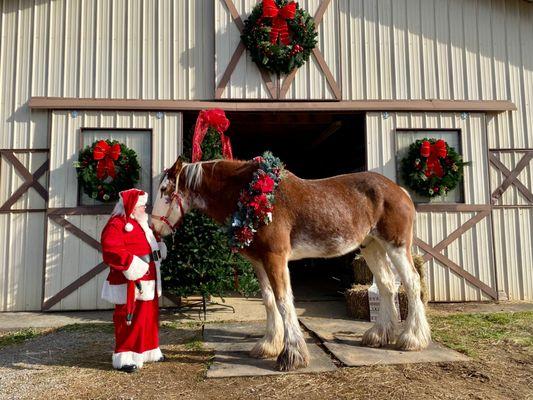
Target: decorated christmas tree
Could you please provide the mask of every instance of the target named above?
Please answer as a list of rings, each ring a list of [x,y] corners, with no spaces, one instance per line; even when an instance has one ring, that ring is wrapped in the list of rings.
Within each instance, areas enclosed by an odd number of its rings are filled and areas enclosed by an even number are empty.
[[[221,298],[230,292],[237,292],[242,295],[251,296],[259,292],[259,286],[254,274],[253,267],[243,258],[238,254],[232,253],[229,246],[227,234],[213,220],[199,212],[193,211],[186,215],[182,224],[175,233],[173,238],[174,248],[162,265],[162,277],[164,286],[166,290],[179,296],[186,297],[193,295],[202,295],[205,319],[205,304],[213,295]],[[224,129],[213,120],[206,117],[205,111],[200,114],[195,131],[198,131],[198,124],[204,124],[206,129],[199,140],[194,141],[196,148],[196,159],[200,153],[201,161],[225,158],[222,156],[228,152],[222,147],[229,146],[229,140],[222,134]],[[193,132],[189,132],[184,139],[184,156],[187,161],[192,159],[193,139]],[[198,154],[198,146],[202,147]],[[171,239],[167,244],[171,246]],[[225,126],[229,125],[229,120]]]

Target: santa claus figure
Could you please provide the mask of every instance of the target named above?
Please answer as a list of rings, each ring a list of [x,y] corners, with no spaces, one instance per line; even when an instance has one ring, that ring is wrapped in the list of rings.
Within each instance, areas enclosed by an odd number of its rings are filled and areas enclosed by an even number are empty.
[[[148,223],[148,216],[145,210],[148,194],[136,188],[120,192],[120,198],[113,211],[110,219],[102,232],[101,241],[104,262],[111,268],[102,290],[102,298],[116,305],[113,317],[116,345],[112,360],[113,367],[126,372],[133,372],[142,367],[144,362],[164,361],[164,357],[159,347],[159,316],[158,299],[162,293],[160,270],[160,261],[166,257],[166,245],[162,242],[158,242]]]

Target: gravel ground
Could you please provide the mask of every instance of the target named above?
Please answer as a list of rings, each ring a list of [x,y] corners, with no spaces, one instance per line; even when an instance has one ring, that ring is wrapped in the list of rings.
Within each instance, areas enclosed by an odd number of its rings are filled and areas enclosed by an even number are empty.
[[[153,399],[157,398],[214,399],[344,399],[358,398],[375,399],[533,399],[533,355],[531,351],[512,342],[500,341],[497,345],[483,346],[477,349],[478,356],[470,362],[341,368],[334,372],[317,374],[306,374],[243,378],[205,379],[205,372],[212,356],[210,352],[203,349],[199,339],[199,328],[193,324],[174,324],[161,329],[161,347],[168,358],[167,362],[146,365],[139,373],[129,375],[112,370],[110,362],[113,346],[113,333],[111,324],[69,326],[46,332],[41,336],[0,349],[0,399]]]

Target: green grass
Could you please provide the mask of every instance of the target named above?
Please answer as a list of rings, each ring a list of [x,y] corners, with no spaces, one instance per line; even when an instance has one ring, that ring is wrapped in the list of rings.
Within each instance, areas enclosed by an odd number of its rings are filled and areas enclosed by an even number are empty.
[[[15,344],[21,343],[28,340],[32,339],[41,335],[46,332],[43,330],[39,330],[32,328],[29,328],[16,331],[0,332],[0,348]]]
[[[533,312],[500,312],[502,313],[480,314],[476,313],[468,314],[456,314],[444,316],[432,316],[430,320],[433,338],[437,341],[446,345],[471,357],[478,357],[480,351],[488,347],[500,343],[511,343],[522,347],[528,351],[533,351]]]
[[[186,341],[184,345],[187,351],[203,351],[204,347],[203,342],[201,338],[197,336],[190,338]]]

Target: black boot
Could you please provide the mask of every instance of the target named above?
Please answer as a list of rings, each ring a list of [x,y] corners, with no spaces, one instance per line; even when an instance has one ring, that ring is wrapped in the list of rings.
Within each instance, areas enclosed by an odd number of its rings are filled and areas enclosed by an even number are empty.
[[[156,361],[158,362],[162,362],[166,361],[166,357],[163,355]]]
[[[137,372],[138,369],[136,365],[132,364],[133,365],[125,365],[118,369],[120,371],[128,373],[132,373]]]

